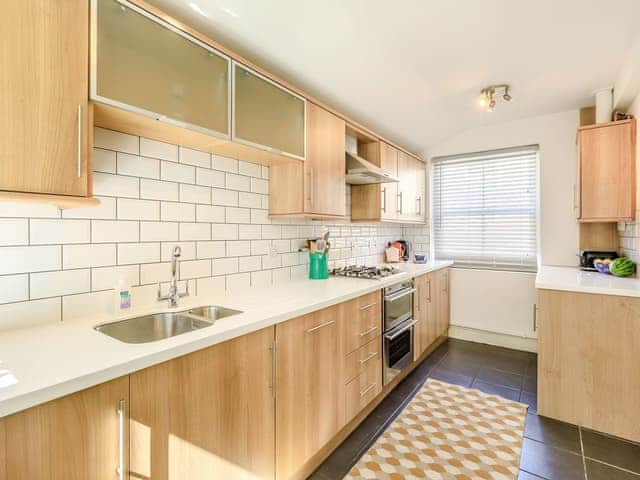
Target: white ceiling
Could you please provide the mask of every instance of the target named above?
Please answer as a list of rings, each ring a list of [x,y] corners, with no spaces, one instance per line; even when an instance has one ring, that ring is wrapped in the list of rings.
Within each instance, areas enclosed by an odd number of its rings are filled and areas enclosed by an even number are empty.
[[[613,84],[633,37],[640,29],[640,0],[385,0],[149,0],[156,6],[385,136],[416,152],[422,152],[427,146],[463,130],[481,125],[576,108],[591,104],[591,93],[596,89]],[[490,83],[511,83],[514,101],[509,104],[498,103],[495,113],[480,112],[474,104],[480,90]]]

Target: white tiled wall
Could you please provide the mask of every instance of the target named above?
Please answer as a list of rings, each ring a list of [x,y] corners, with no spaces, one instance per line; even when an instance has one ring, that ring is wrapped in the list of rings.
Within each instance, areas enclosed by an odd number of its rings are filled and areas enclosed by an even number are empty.
[[[627,223],[625,230],[620,232],[620,239],[621,249],[625,255],[636,263],[640,263],[640,209],[636,213],[636,221],[632,223]]]
[[[427,228],[395,224],[325,223],[297,220],[277,221],[268,219],[268,168],[253,164],[108,130],[96,128],[94,156],[94,192],[102,202],[96,207],[61,211],[51,206],[34,204],[0,204],[0,330],[111,312],[115,303],[113,288],[121,282],[132,287],[134,305],[152,305],[155,301],[157,282],[169,281],[171,252],[175,245],[181,245],[180,288],[188,281],[191,295],[274,284],[307,277],[307,254],[297,252],[302,241],[330,231],[332,247],[330,254],[331,267],[349,264],[371,264],[379,262],[386,242],[405,237],[413,242],[417,253],[428,253]]]

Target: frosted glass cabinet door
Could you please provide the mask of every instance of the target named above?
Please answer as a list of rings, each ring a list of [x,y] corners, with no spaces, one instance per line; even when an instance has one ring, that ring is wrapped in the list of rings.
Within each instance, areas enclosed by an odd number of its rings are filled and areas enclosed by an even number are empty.
[[[243,142],[253,144],[289,154],[299,158],[305,158],[305,100],[280,87],[242,66],[234,62],[234,139]]]
[[[230,91],[229,78],[230,60],[214,51],[181,35],[159,20],[150,18],[133,5],[126,6],[115,0],[97,0],[97,38],[95,92],[99,100],[115,102],[140,109],[146,113],[160,118],[164,117],[228,136],[230,123]]]

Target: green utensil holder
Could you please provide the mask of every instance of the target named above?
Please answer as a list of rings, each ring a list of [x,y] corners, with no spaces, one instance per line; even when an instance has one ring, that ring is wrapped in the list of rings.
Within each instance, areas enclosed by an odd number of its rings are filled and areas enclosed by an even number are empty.
[[[317,280],[323,279],[327,279],[329,275],[328,266],[327,253],[325,252],[323,253],[309,253],[310,259],[309,274],[309,278]]]

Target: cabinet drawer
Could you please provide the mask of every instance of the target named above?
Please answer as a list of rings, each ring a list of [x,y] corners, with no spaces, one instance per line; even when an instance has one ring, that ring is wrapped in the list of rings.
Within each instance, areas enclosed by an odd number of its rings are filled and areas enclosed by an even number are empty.
[[[382,363],[380,357],[375,361],[370,362],[363,372],[357,377],[348,383],[345,388],[345,407],[346,421],[349,422],[381,392],[382,386]]]
[[[347,355],[344,359],[344,381],[347,383],[352,380],[361,373],[372,363],[379,362],[381,357],[381,338],[378,336],[365,345]]]
[[[343,351],[345,355],[350,353],[369,342],[373,339],[381,334],[381,291],[376,291],[345,303],[343,307],[345,310],[342,316],[343,320]]]

